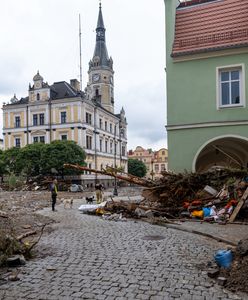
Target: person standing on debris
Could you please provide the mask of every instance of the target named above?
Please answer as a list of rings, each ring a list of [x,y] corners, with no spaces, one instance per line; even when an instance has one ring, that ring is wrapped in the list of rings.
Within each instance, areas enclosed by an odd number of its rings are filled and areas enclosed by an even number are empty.
[[[103,195],[103,185],[101,183],[97,182],[95,186],[96,194],[97,205],[98,203],[99,205],[102,201]]]
[[[57,179],[54,179],[52,184],[51,185],[51,189],[52,205],[52,211],[55,211],[55,207],[56,201],[58,190]]]

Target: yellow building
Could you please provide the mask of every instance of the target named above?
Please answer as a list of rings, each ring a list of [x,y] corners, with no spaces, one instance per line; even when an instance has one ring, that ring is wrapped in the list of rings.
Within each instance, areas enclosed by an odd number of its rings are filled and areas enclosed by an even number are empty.
[[[80,84],[76,79],[72,79],[70,83],[63,81],[48,84],[38,72],[33,78],[33,84],[29,84],[28,97],[17,99],[15,95],[8,104],[3,105],[3,125],[4,149],[8,149],[12,147],[23,147],[28,144],[40,142],[43,143],[49,143],[55,140],[72,140],[77,142],[85,151],[87,156],[86,160],[88,167],[98,169],[108,166],[122,166],[127,170],[127,125],[124,108],[117,115],[114,110],[114,86],[113,77],[114,75],[112,58],[108,56],[105,40],[105,30],[100,4],[96,33],[96,43],[93,57],[89,64],[88,76],[88,84],[84,91],[81,90]],[[91,180],[95,179],[95,175],[84,175],[84,179]]]
[[[152,151],[152,149],[145,149],[138,145],[134,151],[130,150],[129,150],[128,154],[128,158],[137,159],[141,161],[145,164],[147,171],[146,178],[156,179],[161,177],[161,172],[163,171],[167,171],[168,169],[168,150],[164,148],[161,149],[157,151]]]

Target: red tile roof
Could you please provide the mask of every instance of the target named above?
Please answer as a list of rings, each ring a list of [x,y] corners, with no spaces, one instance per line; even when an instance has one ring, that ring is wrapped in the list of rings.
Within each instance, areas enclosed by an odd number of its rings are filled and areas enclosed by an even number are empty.
[[[191,0],[180,4],[176,11],[175,39],[172,52],[172,56],[178,56],[188,54],[232,48],[248,46],[248,0]]]

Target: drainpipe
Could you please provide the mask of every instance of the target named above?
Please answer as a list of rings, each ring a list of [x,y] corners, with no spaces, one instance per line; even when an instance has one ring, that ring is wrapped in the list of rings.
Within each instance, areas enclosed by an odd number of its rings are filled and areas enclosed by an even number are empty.
[[[95,150],[94,148],[95,164],[95,169],[97,169],[97,147],[96,143],[97,139],[96,138],[97,132],[96,128],[97,130],[96,125],[96,107],[94,107],[94,144],[95,148],[94,146]],[[97,173],[95,173],[95,185],[97,182]]]
[[[29,131],[28,133],[29,127],[29,121],[28,123],[29,118],[29,114],[28,105],[26,108],[26,128],[27,140],[27,144],[29,144]]]
[[[49,123],[50,137],[50,144],[52,141],[52,113],[51,106],[52,106],[51,102],[51,98],[49,98]]]

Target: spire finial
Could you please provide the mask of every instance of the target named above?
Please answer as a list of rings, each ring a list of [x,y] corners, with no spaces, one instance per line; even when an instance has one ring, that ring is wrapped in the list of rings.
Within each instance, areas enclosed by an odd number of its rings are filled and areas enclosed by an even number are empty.
[[[99,0],[99,7],[101,10],[101,0]]]

